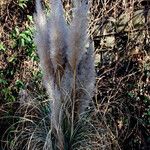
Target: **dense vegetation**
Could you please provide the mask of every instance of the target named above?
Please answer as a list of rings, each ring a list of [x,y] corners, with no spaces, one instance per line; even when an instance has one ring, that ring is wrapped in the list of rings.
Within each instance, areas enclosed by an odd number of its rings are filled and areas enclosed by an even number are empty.
[[[89,35],[94,41],[95,51],[95,65],[97,77],[95,96],[93,98],[92,120],[99,130],[102,129],[101,140],[97,139],[97,145],[99,144],[110,145],[113,150],[121,149],[124,150],[128,149],[139,150],[146,150],[150,149],[150,40],[149,32],[150,22],[150,2],[145,0],[140,1],[136,0],[125,1],[121,0],[115,1],[108,0],[102,3],[100,0],[90,0]],[[1,0],[0,5],[0,9],[1,15],[0,20],[1,24],[0,29],[0,110],[0,136],[1,142],[0,149],[13,149],[13,145],[15,145],[18,137],[17,132],[22,131],[26,124],[34,125],[28,120],[34,120],[34,123],[39,125],[32,128],[37,127],[38,129],[48,123],[40,121],[49,111],[46,104],[47,102],[47,96],[44,88],[42,84],[42,74],[38,66],[39,60],[33,40],[34,27],[33,22],[33,15],[35,11],[35,3],[31,0]],[[71,1],[64,1],[65,14],[67,22],[69,23],[71,19],[71,11],[69,11],[72,7]],[[49,6],[46,1],[42,3],[46,11]],[[24,140],[20,139],[18,146],[23,145]],[[86,133],[81,126],[81,132]],[[24,138],[26,139],[26,132],[24,131]],[[47,127],[44,131],[48,130]],[[41,124],[36,123],[41,122]]]

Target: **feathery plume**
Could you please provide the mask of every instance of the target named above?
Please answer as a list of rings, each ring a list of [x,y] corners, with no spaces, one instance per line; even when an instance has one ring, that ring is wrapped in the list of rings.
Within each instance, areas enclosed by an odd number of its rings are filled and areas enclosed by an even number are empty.
[[[65,68],[66,60],[66,52],[68,47],[67,44],[67,39],[66,41],[68,27],[67,26],[63,13],[63,7],[61,1],[62,0],[51,0],[51,5],[50,22],[50,42],[51,52],[50,56],[52,60],[55,70],[55,72],[57,68],[60,72],[60,76],[62,76]]]
[[[50,102],[51,112],[51,126],[52,130],[56,133],[55,136],[58,142],[59,147],[62,147],[63,143],[63,138],[61,130],[61,110],[60,112],[62,105],[61,98],[61,94],[58,88],[58,85],[54,84],[58,81],[56,81],[56,77],[59,75],[57,73],[55,77],[55,70],[57,69],[58,65],[62,66],[65,62],[63,56],[64,56],[64,52],[66,48],[65,41],[64,42],[63,38],[65,35],[65,25],[63,20],[59,14],[60,14],[62,10],[59,10],[60,6],[60,2],[58,0],[57,6],[54,7],[55,11],[52,8],[53,12],[51,13],[51,17],[49,21],[46,20],[48,20],[45,15],[42,9],[40,2],[40,0],[36,0],[36,6],[37,14],[34,16],[36,29],[35,40],[36,46],[37,44],[38,53],[40,58],[40,62],[44,77],[44,82],[49,96],[51,100]]]
[[[81,114],[87,111],[86,110],[86,109],[89,105],[92,100],[93,94],[94,94],[95,82],[95,74],[94,59],[93,55],[94,51],[94,44],[91,40],[90,42],[86,52],[83,56],[79,64],[77,71],[77,86],[79,91],[80,89],[80,95],[79,100],[80,98],[80,104],[79,113]]]
[[[68,51],[67,53],[69,62],[73,70],[75,70],[75,69],[79,63],[82,57],[85,52],[85,45],[87,41],[87,26],[88,24],[87,19],[87,15],[88,5],[84,2],[80,3],[78,3],[76,8],[75,9],[73,13],[73,19],[70,26],[68,44]]]
[[[52,76],[53,72],[53,66],[51,60],[49,56],[49,49],[50,51],[49,44],[49,39],[47,23],[47,19],[42,9],[42,7],[40,3],[40,0],[37,0],[36,2],[36,6],[37,14],[35,15],[34,16],[36,31],[34,40],[36,44],[38,52],[40,59],[40,61],[41,67],[45,77],[48,78],[50,77],[48,76]]]

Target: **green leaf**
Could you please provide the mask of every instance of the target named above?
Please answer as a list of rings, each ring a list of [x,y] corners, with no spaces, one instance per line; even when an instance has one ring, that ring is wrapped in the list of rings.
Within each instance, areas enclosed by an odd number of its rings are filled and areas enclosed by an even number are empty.
[[[6,49],[3,43],[1,41],[0,46],[0,51],[1,51],[5,52],[6,50]]]
[[[32,23],[33,23],[33,17],[31,15],[27,15],[28,20]]]
[[[22,37],[22,39],[20,39],[20,47],[24,47],[25,45],[25,41]]]
[[[19,88],[24,88],[25,85],[24,84],[21,80],[17,80],[15,83],[15,85]]]
[[[11,57],[7,58],[8,63],[9,62],[14,62],[12,61],[16,60],[16,54],[13,54]]]
[[[132,99],[134,96],[134,94],[130,92],[128,94]]]
[[[3,79],[0,78],[0,82],[1,84],[5,84],[6,86],[7,82],[7,81]]]

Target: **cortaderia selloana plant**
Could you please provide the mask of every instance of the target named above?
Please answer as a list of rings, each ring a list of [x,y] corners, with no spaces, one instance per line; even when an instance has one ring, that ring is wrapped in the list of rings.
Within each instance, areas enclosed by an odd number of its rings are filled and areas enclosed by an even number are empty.
[[[72,1],[74,7],[71,9],[72,19],[69,23],[65,20],[63,5],[61,0],[50,0],[50,11],[49,15],[46,15],[43,10],[40,0],[36,0],[36,12],[34,16],[35,25],[36,29],[34,37],[34,41],[37,48],[43,75],[43,80],[48,96],[48,100],[40,101],[36,98],[29,95],[24,99],[21,100],[20,107],[17,111],[17,116],[13,116],[19,121],[9,127],[8,131],[8,139],[3,149],[18,150],[69,150],[90,149],[92,150],[99,149],[99,143],[103,137],[99,135],[99,132],[93,124],[89,115],[91,111],[90,106],[92,103],[92,98],[94,94],[95,84],[95,73],[93,53],[94,53],[94,48],[93,41],[89,38],[87,33],[88,27],[88,4],[86,0],[76,0]],[[18,113],[20,113],[20,117],[18,117]],[[9,133],[10,129],[12,133]],[[102,145],[103,147],[103,140]]]
[[[53,137],[50,137],[56,140],[57,149],[64,150],[65,138],[63,129],[64,119],[67,115],[67,122],[70,128],[70,136],[73,136],[75,128],[75,124],[81,120],[86,114],[89,108],[89,105],[92,101],[95,85],[95,75],[94,60],[93,56],[94,48],[93,41],[89,39],[87,32],[88,26],[88,5],[85,0],[81,1],[75,0],[73,2],[74,7],[72,10],[72,21],[68,24],[65,19],[64,14],[63,6],[61,0],[50,0],[50,15],[46,16],[43,10],[41,5],[40,0],[36,0],[36,10],[37,12],[34,17],[36,29],[35,37],[35,41],[40,59],[40,63],[43,74],[43,81],[50,99],[51,121],[51,130]],[[56,147],[52,143],[52,148]]]

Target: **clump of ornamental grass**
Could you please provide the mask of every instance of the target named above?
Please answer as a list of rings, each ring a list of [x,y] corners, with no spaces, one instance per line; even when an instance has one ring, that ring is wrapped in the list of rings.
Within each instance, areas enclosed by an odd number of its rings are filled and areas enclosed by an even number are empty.
[[[59,149],[64,149],[64,143],[65,141],[62,129],[62,127],[64,112],[67,112],[71,131],[70,135],[73,136],[74,131],[76,122],[80,121],[80,120],[86,112],[89,106],[92,101],[93,91],[94,93],[95,75],[93,53],[94,49],[93,46],[93,42],[88,38],[87,33],[87,27],[88,23],[87,16],[88,6],[85,1],[74,1],[74,5],[75,7],[72,11],[73,17],[72,21],[69,26],[65,21],[62,4],[60,0],[55,1],[51,0],[51,7],[50,16],[46,17],[42,9],[41,5],[39,1],[36,2],[37,13],[35,16],[35,25],[36,27],[35,42],[37,46],[38,52],[40,58],[40,62],[41,68],[43,72],[43,81],[44,79],[46,89],[50,99],[51,117],[51,129]],[[65,107],[66,103],[69,103],[69,107]]]

